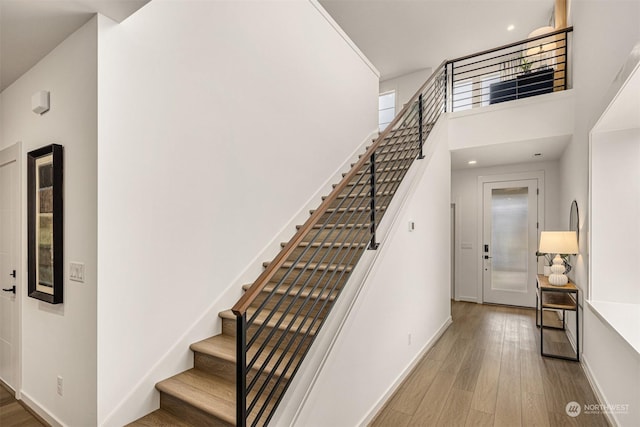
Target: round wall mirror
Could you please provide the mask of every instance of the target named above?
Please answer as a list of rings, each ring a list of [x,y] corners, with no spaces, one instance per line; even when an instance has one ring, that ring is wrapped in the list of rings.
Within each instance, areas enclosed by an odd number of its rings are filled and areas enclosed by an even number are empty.
[[[575,231],[578,239],[579,241],[579,214],[577,202],[578,201],[574,200],[571,205],[570,211],[569,230],[571,231]]]

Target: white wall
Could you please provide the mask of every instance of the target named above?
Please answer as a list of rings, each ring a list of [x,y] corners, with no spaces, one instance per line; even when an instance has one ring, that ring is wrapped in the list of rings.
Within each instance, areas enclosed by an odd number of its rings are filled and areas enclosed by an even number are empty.
[[[379,86],[379,92],[382,93],[394,90],[396,94],[395,102],[396,100],[396,114],[401,111],[405,103],[407,103],[417,91],[426,81],[432,73],[432,68],[425,68],[413,72],[390,79],[380,81]]]
[[[478,177],[483,176],[538,171],[544,171],[544,220],[544,229],[549,230],[559,229],[559,214],[564,211],[562,206],[558,206],[559,190],[557,185],[559,174],[559,161],[548,161],[546,162],[534,162],[503,166],[484,168],[471,167],[452,171],[451,187],[452,185],[451,201],[456,204],[456,250],[455,299],[465,301],[480,302],[482,295],[478,295],[478,272],[480,268],[481,252],[477,246],[478,236],[478,213],[479,198],[478,191]],[[463,248],[461,243],[470,244],[471,248]]]
[[[574,99],[572,90],[557,93],[547,94],[499,104],[457,112],[450,114],[448,119],[450,148],[454,150],[521,141],[541,140],[547,138],[570,135],[573,131],[574,117],[573,119]]]
[[[26,266],[26,221],[22,222],[23,247],[21,276],[22,308],[22,378],[21,397],[33,408],[39,411],[50,423],[74,426],[89,426],[96,424],[96,341],[97,181],[97,60],[97,20],[94,18],[69,37],[1,94],[2,148],[22,140],[22,216],[26,219],[26,152],[53,143],[64,145],[64,304],[54,306],[26,296],[27,281]],[[50,90],[51,110],[41,116],[31,112],[31,95],[40,90]],[[85,266],[85,283],[68,281],[69,261],[83,262]],[[56,392],[56,380],[58,375],[63,377],[64,396],[60,397]]]
[[[314,379],[315,382],[292,425],[315,426],[347,426],[366,425],[375,415],[412,367],[447,326],[450,319],[450,260],[448,256],[450,244],[450,155],[447,144],[446,126],[437,127],[429,137],[426,159],[413,163],[415,182],[411,184],[412,176],[408,174],[402,185],[411,186],[401,207],[401,195],[396,199],[380,225],[381,243],[377,253],[368,252],[365,257],[377,257],[347,318],[337,335],[330,353]],[[352,275],[347,287],[358,286],[357,280]],[[415,221],[415,231],[409,233],[408,222]],[[291,393],[304,393],[293,384]],[[278,418],[274,418],[275,425],[287,425]],[[393,210],[400,208],[394,219]]]
[[[240,295],[238,277],[248,265],[254,265],[256,277],[263,259],[254,259],[377,125],[378,75],[335,28],[316,2],[218,2],[154,0],[117,27],[104,18],[100,23],[99,50],[99,193],[98,398],[98,423],[115,426],[151,410],[158,402],[152,383],[191,365],[191,353],[183,340],[194,341],[217,333],[220,327],[217,311],[229,308]]]
[[[591,257],[598,262],[591,265],[591,300],[623,303],[640,304],[640,287],[637,282],[640,275],[640,261],[637,248],[640,237],[640,173],[640,128],[606,133],[593,136],[591,156],[593,157],[591,172],[592,181],[591,196],[591,223],[595,225],[591,231]]]
[[[632,48],[640,38],[640,1],[596,1],[574,0],[571,4],[571,17],[576,30],[573,36],[573,85],[576,97],[575,118],[575,129],[572,140],[565,151],[560,164],[560,203],[568,211],[571,201],[577,200],[580,211],[580,252],[573,274],[573,279],[587,298],[589,251],[588,243],[590,232],[588,225],[587,210],[588,202],[589,132],[611,99],[607,97],[609,88]],[[640,359],[635,351],[589,308],[581,311],[584,320],[582,329],[583,361],[606,403],[631,403],[629,414],[616,414],[619,425],[628,426],[640,425],[640,403],[637,390]],[[568,227],[568,214],[562,216],[561,226]],[[616,375],[622,371],[626,375]],[[636,390],[633,394],[628,390]]]

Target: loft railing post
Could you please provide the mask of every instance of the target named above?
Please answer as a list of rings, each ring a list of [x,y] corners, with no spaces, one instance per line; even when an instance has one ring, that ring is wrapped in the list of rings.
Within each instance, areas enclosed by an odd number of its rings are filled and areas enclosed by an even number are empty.
[[[563,90],[567,90],[568,86],[568,73],[569,65],[568,61],[569,55],[569,45],[568,32],[565,31],[563,34],[564,38],[564,54],[563,81],[564,85]]]
[[[451,61],[451,74],[450,95],[450,111],[453,112],[454,108],[453,108],[455,100],[454,97],[455,71],[455,63]]]
[[[376,240],[376,191],[375,164],[375,150],[370,157],[370,181],[371,191],[370,195],[371,199],[370,203],[371,217],[370,215],[371,223],[370,229],[371,235],[371,239],[369,244],[368,249],[372,250],[376,250],[379,245]]]
[[[444,64],[444,77],[443,81],[444,87],[444,112],[446,113],[450,109],[447,107],[447,103],[449,99],[449,63],[445,63],[447,64]]]
[[[424,140],[423,135],[423,94],[419,94],[418,105],[419,127],[419,154],[418,159],[424,159],[423,148],[423,144]]]
[[[246,407],[247,409],[246,394],[246,341],[247,317],[246,312],[243,314],[236,313],[236,394],[236,416],[237,420],[236,425],[238,427],[246,427],[247,416]]]

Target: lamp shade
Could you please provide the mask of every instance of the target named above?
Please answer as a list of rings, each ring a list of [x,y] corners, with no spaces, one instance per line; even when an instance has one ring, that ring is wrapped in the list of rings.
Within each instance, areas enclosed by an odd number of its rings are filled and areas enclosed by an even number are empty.
[[[546,52],[556,49],[555,36],[551,36],[543,38],[537,40],[528,42],[526,45],[526,55],[529,56]],[[533,31],[529,34],[528,38],[532,38],[546,34],[556,30],[552,27],[548,26],[546,27],[541,27]]]
[[[544,253],[567,254],[578,254],[578,248],[577,235],[575,231],[543,231],[541,234],[539,248],[539,252]]]

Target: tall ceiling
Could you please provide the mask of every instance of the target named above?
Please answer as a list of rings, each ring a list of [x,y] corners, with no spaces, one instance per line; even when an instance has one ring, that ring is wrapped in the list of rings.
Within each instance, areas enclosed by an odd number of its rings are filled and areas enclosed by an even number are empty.
[[[532,30],[549,24],[554,10],[554,0],[319,0],[321,4],[380,72],[383,80],[428,67],[435,67],[445,60],[499,46],[526,38]],[[509,25],[515,26],[513,30],[507,31]]]
[[[119,23],[151,0],[0,0],[0,92],[34,65],[67,37],[83,25],[97,13],[101,13]]]
[[[552,15],[554,0],[319,0],[322,5],[380,71],[383,80],[428,67],[434,67],[444,60],[493,47],[525,38],[533,29],[548,24]],[[90,19],[97,12],[121,22],[151,0],[0,0],[0,92],[12,83],[67,37]],[[506,31],[509,24],[515,27],[512,31]]]

